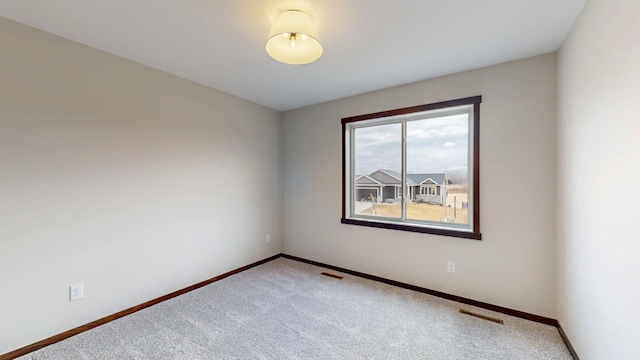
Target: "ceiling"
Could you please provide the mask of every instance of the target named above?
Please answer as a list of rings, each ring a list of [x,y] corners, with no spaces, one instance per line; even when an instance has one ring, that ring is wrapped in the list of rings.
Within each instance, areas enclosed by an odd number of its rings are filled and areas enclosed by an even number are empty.
[[[555,51],[559,48],[582,8],[586,0],[197,0],[1,0],[0,15],[31,26],[281,111],[292,109],[385,88]],[[271,24],[278,13],[290,9],[298,9],[309,13],[317,27],[325,53],[318,61],[305,65],[287,65],[276,62],[265,53],[265,45]]]

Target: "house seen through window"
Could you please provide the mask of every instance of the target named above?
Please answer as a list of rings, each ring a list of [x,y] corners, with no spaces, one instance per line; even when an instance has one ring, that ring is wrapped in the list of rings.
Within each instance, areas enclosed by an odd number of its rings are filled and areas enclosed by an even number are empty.
[[[342,119],[344,154],[343,223],[421,232],[475,239],[480,239],[479,224],[479,160],[479,107],[480,96]]]

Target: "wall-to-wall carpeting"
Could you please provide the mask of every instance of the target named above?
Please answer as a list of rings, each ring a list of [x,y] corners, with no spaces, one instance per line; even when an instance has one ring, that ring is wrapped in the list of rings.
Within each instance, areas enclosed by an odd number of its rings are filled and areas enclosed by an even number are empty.
[[[403,359],[572,359],[568,351],[554,327],[476,308],[424,294],[345,274],[342,280],[320,275],[326,269],[284,258],[272,261],[130,315],[27,355],[20,359],[113,359],[117,358],[172,359],[354,359],[370,358]],[[461,307],[474,312],[502,319],[503,325],[459,313]]]

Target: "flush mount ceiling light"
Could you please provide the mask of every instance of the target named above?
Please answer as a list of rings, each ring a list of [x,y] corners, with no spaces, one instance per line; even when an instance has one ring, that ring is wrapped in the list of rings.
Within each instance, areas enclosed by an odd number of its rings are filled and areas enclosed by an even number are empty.
[[[289,10],[280,14],[276,19],[273,25],[266,44],[266,51],[272,58],[280,62],[288,64],[305,64],[310,63],[316,60],[322,55],[323,51],[318,35],[309,16],[307,14],[297,10]]]

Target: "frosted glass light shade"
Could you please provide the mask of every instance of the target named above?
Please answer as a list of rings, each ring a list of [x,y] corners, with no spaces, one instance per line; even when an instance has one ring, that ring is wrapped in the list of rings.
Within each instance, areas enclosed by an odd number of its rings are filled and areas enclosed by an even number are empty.
[[[310,63],[316,60],[322,55],[323,51],[318,35],[309,16],[301,11],[295,10],[289,10],[280,14],[276,19],[273,25],[266,44],[266,51],[272,58],[280,62],[288,64],[305,64]]]

